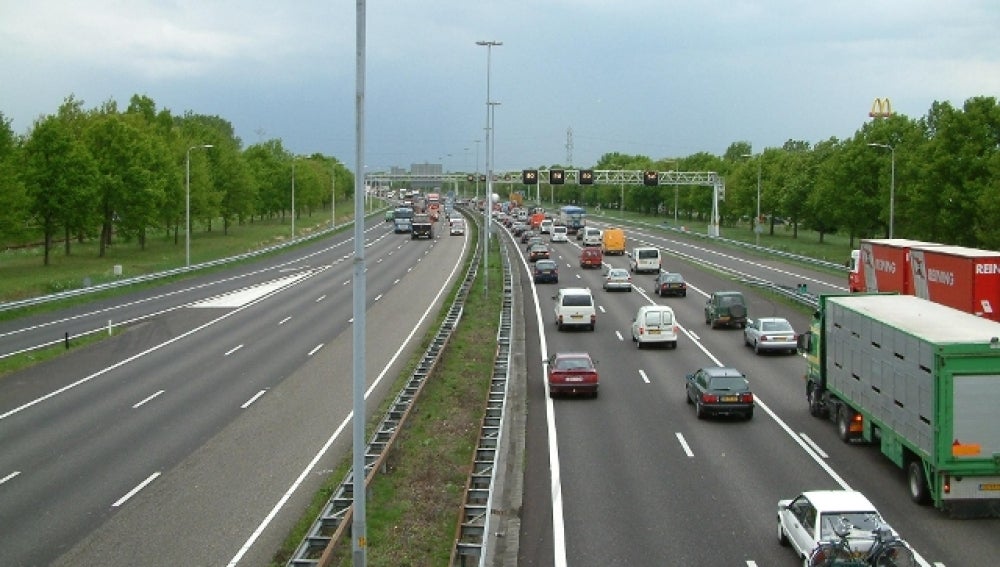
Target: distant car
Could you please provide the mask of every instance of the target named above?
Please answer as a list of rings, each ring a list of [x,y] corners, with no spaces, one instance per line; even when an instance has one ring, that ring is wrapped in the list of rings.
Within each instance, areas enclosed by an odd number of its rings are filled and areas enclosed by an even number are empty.
[[[531,237],[538,236],[534,231],[530,229],[525,229],[521,234],[521,243],[527,243]]]
[[[539,243],[531,246],[528,252],[529,256],[529,261],[534,262],[540,259],[548,259],[550,256],[550,250],[547,244]]]
[[[527,224],[523,222],[517,221],[512,226],[512,231],[515,236],[521,236],[527,229]]]
[[[566,226],[557,225],[552,227],[551,231],[550,240],[552,242],[568,242],[568,230]]]
[[[677,348],[679,328],[672,308],[665,305],[654,304],[641,306],[632,322],[631,333],[632,341],[636,343],[637,348],[641,349],[645,345],[664,344],[671,348]]]
[[[840,536],[834,531],[844,524],[851,527],[848,537],[848,542],[852,550],[863,557],[875,542],[874,531],[879,528],[890,529],[872,503],[862,493],[852,490],[819,490],[804,492],[792,499],[778,501],[777,530],[779,543],[791,547],[807,565],[813,551],[823,542],[838,541]],[[901,563],[878,563],[878,565],[898,565]]]
[[[390,209],[390,210],[386,211],[384,217],[384,221],[387,222],[391,222],[394,220],[395,216],[394,210]]]
[[[558,267],[555,261],[548,259],[540,259],[535,262],[533,269],[533,279],[535,283],[545,283],[549,282],[554,283],[558,283]]]
[[[549,395],[554,398],[558,394],[588,394],[592,397],[597,397],[599,385],[599,374],[596,368],[596,364],[588,353],[578,352],[574,353],[556,353],[550,356],[548,363],[548,377]]]
[[[653,290],[658,296],[673,295],[686,297],[686,282],[681,274],[672,272],[661,271],[658,275],[655,281]]]
[[[550,219],[545,219],[541,221],[539,226],[539,230],[541,234],[547,234],[551,233],[552,229],[554,226],[554,221]]]
[[[464,219],[460,218],[454,218],[449,221],[449,231],[450,235],[465,235],[465,224]]]
[[[540,236],[533,236],[528,239],[525,250],[529,252],[532,247],[538,244],[544,244],[544,239]]]
[[[600,268],[603,264],[603,253],[599,247],[586,247],[581,250],[580,261],[580,268]]]
[[[706,303],[704,311],[705,315],[705,323],[715,328],[721,325],[728,326],[737,326],[744,329],[748,316],[747,305],[744,297],[740,291],[719,291],[711,294]]]
[[[611,268],[606,272],[603,285],[604,291],[611,291],[615,290],[632,292],[632,281],[628,270],[621,268]]]
[[[710,415],[731,414],[738,414],[749,420],[754,416],[754,397],[749,387],[749,382],[743,373],[733,368],[725,367],[706,367],[686,376],[686,399],[689,404],[694,404],[697,418],[702,419]]]
[[[796,351],[797,345],[797,336],[792,326],[786,319],[779,317],[761,317],[756,319],[748,320],[744,332],[744,344],[753,348],[756,354],[766,351],[786,352],[793,355]]]

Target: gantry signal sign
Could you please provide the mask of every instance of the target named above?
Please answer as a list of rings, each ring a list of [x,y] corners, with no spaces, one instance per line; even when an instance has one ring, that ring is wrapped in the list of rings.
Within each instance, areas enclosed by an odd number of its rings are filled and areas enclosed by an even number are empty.
[[[538,170],[522,170],[522,182],[527,185],[534,185],[538,183]]]

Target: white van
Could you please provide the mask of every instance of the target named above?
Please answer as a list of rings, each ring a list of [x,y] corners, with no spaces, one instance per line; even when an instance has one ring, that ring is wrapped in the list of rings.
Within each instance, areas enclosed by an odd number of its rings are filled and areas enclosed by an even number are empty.
[[[450,235],[465,235],[465,223],[464,219],[460,217],[456,217],[449,220],[449,231]]]
[[[673,310],[667,305],[641,305],[632,324],[632,341],[641,349],[646,343],[655,344],[663,343],[672,348],[676,348],[678,336],[678,325]]]
[[[552,227],[550,239],[551,242],[568,242],[568,230],[566,226],[556,225]]]
[[[540,234],[550,234],[554,225],[554,221],[551,219],[545,219],[541,221],[539,226]]]
[[[575,326],[584,327],[591,331],[595,330],[596,322],[596,308],[590,288],[559,288],[557,295],[553,296],[555,300],[555,323],[559,331],[568,326]]]
[[[602,246],[602,231],[596,228],[587,227],[584,230],[582,241],[584,246]]]
[[[636,247],[629,254],[629,261],[630,269],[633,273],[650,272],[660,273],[661,267],[661,257],[659,249],[654,247]]]

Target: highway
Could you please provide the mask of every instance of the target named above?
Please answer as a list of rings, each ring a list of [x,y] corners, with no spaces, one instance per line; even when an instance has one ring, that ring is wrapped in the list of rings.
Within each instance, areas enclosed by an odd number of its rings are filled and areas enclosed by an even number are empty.
[[[903,473],[871,446],[847,446],[837,438],[834,424],[811,417],[805,404],[804,362],[799,355],[756,355],[744,345],[740,329],[711,329],[704,323],[703,306],[709,292],[737,288],[748,296],[750,316],[778,315],[788,318],[799,331],[808,327],[805,314],[726,277],[720,267],[790,286],[807,283],[811,292],[845,291],[846,277],[794,266],[669,233],[626,228],[630,245],[654,245],[664,251],[663,268],[683,273],[689,285],[687,297],[660,298],[652,293],[653,274],[633,275],[634,292],[603,292],[600,270],[581,270],[578,265],[579,248],[576,241],[552,244],[560,269],[560,283],[533,285],[527,274],[528,262],[520,261],[528,366],[526,461],[519,564],[536,566],[681,565],[783,566],[801,565],[801,561],[777,541],[776,502],[805,490],[850,487],[865,493],[918,553],[923,565],[950,566],[992,565],[1000,554],[1000,519],[954,520],[932,508],[916,506],[909,499]],[[759,405],[752,421],[728,418],[698,420],[684,396],[684,376],[700,366],[734,366],[747,374]],[[546,398],[542,359],[552,352],[586,350],[598,361],[602,387],[598,399]],[[677,349],[636,349],[630,338],[631,319],[640,305],[652,302],[672,305],[683,328]],[[599,308],[596,331],[558,332],[553,323],[553,295],[557,287],[590,286]],[[627,256],[609,256],[604,260],[616,267],[628,267]],[[675,252],[716,267],[706,269],[676,258]]]
[[[99,322],[100,318],[135,319],[121,335],[0,380],[0,547],[4,565],[266,565],[323,480],[350,452],[353,244],[347,233],[274,259],[106,302],[99,307],[49,315],[50,325],[34,319],[21,329],[8,326],[4,340],[23,342],[39,329]],[[464,274],[459,269],[469,241],[439,231],[435,240],[416,240],[392,233],[391,226],[375,219],[366,230],[367,353],[368,408],[373,411],[433,321],[447,289]]]

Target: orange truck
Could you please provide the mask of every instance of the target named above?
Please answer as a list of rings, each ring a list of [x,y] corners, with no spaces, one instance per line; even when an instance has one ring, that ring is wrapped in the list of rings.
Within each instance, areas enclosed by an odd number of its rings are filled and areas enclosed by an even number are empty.
[[[435,222],[439,219],[440,213],[440,193],[429,193],[427,196],[427,213],[429,214],[431,222]]]
[[[540,230],[541,221],[545,220],[545,213],[533,213],[530,218],[530,226],[532,230]]]

